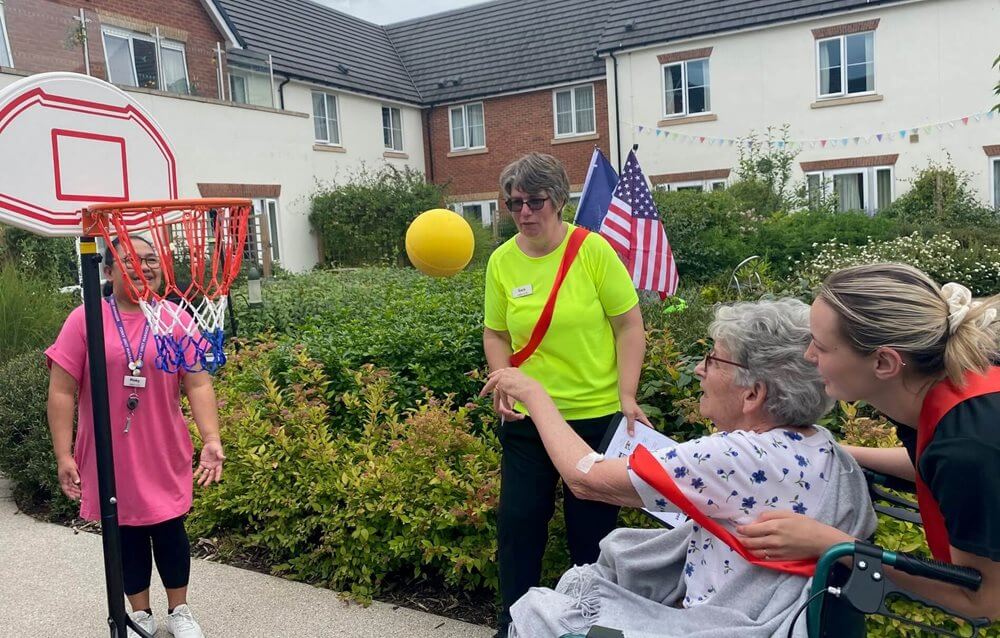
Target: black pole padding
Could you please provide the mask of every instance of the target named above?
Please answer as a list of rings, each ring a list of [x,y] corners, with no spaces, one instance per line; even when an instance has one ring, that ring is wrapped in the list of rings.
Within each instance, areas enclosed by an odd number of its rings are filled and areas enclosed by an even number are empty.
[[[112,638],[127,638],[128,619],[125,605],[120,530],[118,520],[116,490],[108,393],[107,365],[105,349],[102,300],[99,271],[101,259],[94,237],[83,237],[80,241],[83,293],[93,416],[96,459],[108,608],[108,621]]]

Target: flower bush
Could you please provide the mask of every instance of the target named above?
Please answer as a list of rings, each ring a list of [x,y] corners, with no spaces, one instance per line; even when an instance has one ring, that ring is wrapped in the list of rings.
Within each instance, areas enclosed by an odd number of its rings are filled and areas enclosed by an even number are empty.
[[[941,284],[953,281],[966,285],[976,296],[991,295],[1000,292],[1000,246],[979,245],[973,246],[964,246],[946,233],[932,238],[924,238],[915,232],[910,235],[883,242],[872,242],[862,246],[851,246],[841,243],[835,238],[821,245],[819,254],[802,267],[802,275],[816,286],[829,274],[838,269],[856,265],[883,262],[896,262],[908,264],[922,270]]]

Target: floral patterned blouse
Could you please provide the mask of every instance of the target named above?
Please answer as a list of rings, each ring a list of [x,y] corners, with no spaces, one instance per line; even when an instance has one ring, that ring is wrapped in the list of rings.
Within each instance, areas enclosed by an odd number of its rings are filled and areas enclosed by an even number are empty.
[[[833,442],[824,430],[787,429],[779,428],[761,434],[748,431],[723,432],[652,452],[693,505],[732,531],[739,525],[750,523],[767,510],[786,510],[808,515],[818,508],[834,467]],[[683,603],[686,608],[707,602],[725,580],[741,570],[757,569],[710,533],[695,525],[689,541],[684,576],[687,591]],[[676,511],[664,497],[629,468],[629,475],[646,508],[652,511]]]

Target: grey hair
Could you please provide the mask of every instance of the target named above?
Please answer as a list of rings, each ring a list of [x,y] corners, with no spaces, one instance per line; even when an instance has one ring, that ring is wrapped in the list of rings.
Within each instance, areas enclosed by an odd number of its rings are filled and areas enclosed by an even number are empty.
[[[555,156],[533,152],[523,156],[506,166],[500,175],[500,191],[504,200],[510,199],[512,190],[516,189],[532,195],[544,193],[552,199],[554,208],[559,211],[569,199],[569,179],[563,164]]]
[[[747,369],[735,367],[735,384],[745,388],[761,382],[766,388],[765,411],[780,425],[802,426],[814,423],[832,408],[834,401],[824,392],[824,385],[815,366],[805,360],[804,355],[810,343],[809,306],[796,299],[784,299],[737,303],[717,308],[714,321],[709,325],[709,334],[713,340],[722,344],[735,362],[745,365]]]

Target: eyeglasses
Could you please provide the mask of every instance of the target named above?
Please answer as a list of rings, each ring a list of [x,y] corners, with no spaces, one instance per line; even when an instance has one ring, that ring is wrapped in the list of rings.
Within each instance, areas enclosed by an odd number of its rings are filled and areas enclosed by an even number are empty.
[[[706,373],[709,368],[712,361],[732,365],[746,370],[750,370],[748,366],[732,361],[720,358],[714,355],[714,350],[706,354],[704,358],[705,367]]]
[[[525,203],[531,211],[538,211],[542,209],[546,201],[550,199],[549,197],[533,197],[526,200],[518,199],[507,199],[506,202],[507,208],[513,213],[521,213]]]
[[[160,267],[160,260],[158,256],[154,255],[149,255],[147,256],[137,256],[136,259],[139,262],[140,266],[144,265],[152,270]],[[131,258],[124,256],[123,261],[126,269],[131,270],[133,269],[133,263]]]

